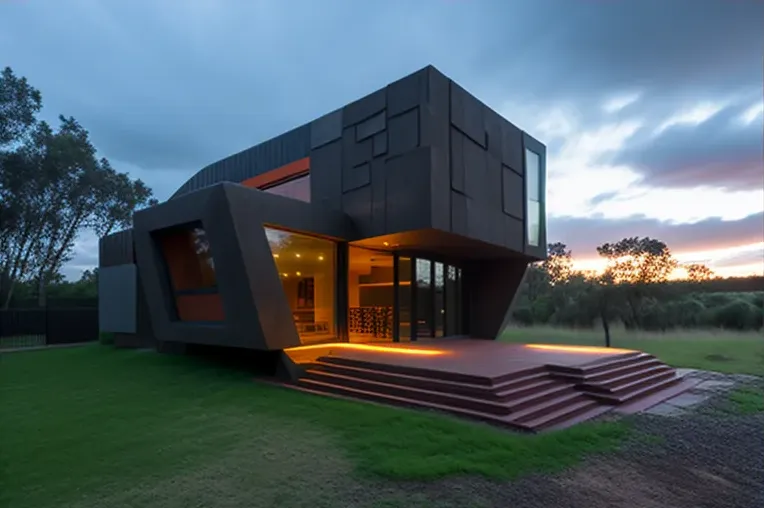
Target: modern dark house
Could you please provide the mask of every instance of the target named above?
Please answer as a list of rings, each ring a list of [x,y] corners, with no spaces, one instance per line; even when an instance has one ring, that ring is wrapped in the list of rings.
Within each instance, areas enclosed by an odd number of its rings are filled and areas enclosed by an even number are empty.
[[[545,146],[496,113],[434,68],[427,67],[310,123],[203,168],[166,202],[134,214],[134,228],[101,239],[100,247],[99,292],[101,330],[113,333],[118,347],[154,347],[163,352],[224,350],[265,364],[289,386],[310,392],[436,409],[533,432],[562,427],[612,411],[633,412],[685,390],[691,385],[654,357],[635,351],[602,348],[503,343],[495,340],[507,323],[509,310],[529,263],[545,258]]]
[[[194,343],[276,351],[324,341],[356,343],[413,341],[427,337],[462,336],[493,339],[504,326],[508,310],[529,263],[545,257],[545,147],[432,67],[427,67],[310,123],[202,168],[166,202],[134,214],[134,228],[102,238],[100,248],[101,330],[115,333],[117,344]]]

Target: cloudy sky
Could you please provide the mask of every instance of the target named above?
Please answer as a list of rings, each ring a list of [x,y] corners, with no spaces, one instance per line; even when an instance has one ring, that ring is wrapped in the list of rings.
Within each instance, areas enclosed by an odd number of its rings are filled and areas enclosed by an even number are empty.
[[[595,246],[627,236],[652,236],[666,241],[681,261],[705,262],[721,275],[764,273],[764,169],[762,165],[764,2],[758,0],[193,0],[0,0],[0,66],[9,65],[43,92],[46,120],[61,113],[74,116],[89,129],[97,148],[114,166],[146,181],[163,200],[202,166],[308,121],[431,63],[513,122],[548,144],[548,215],[549,240],[567,243],[582,268],[597,267]],[[72,277],[97,262],[96,240],[83,237],[66,272]]]

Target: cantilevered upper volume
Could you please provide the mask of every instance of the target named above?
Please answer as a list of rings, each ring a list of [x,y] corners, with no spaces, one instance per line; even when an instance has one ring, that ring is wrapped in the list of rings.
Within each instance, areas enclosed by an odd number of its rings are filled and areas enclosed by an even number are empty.
[[[545,147],[430,66],[294,130],[205,167],[180,187],[169,201],[136,213],[133,230],[101,239],[101,329],[119,333],[124,343],[211,344],[262,350],[278,350],[312,343],[409,341],[424,337],[458,336],[495,338],[506,322],[508,310],[528,264],[545,257]],[[134,288],[120,294],[119,286]]]
[[[357,222],[361,237],[374,237],[406,231],[431,229],[481,241],[540,259],[545,256],[546,235],[544,202],[546,150],[542,144],[499,115],[433,67],[429,66],[305,125],[205,167],[179,188],[173,198],[224,180],[265,189],[284,180],[301,176],[305,178],[280,191],[288,195],[345,212]]]

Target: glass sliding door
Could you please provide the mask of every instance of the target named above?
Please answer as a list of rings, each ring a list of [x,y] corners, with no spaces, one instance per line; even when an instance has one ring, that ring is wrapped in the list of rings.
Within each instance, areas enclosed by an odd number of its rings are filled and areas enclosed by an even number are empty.
[[[458,315],[460,312],[460,306],[459,289],[457,283],[457,268],[449,265],[446,270],[445,291],[445,321],[446,335],[456,335],[460,334],[458,326]]]
[[[432,273],[433,265],[430,260],[417,258],[415,266],[416,282],[416,294],[415,298],[416,304],[416,337],[430,337],[434,336],[434,309],[433,286],[433,278]]]
[[[388,342],[393,340],[395,288],[394,258],[392,254],[350,246],[348,260],[348,333],[350,342]]]
[[[435,262],[434,265],[434,303],[435,307],[434,312],[434,337],[441,337],[446,334],[445,329],[445,292],[444,267],[443,263]]]
[[[398,285],[397,289],[398,301],[398,341],[410,341],[412,333],[412,319],[413,315],[412,302],[412,259],[409,257],[399,257],[398,262]]]
[[[461,268],[434,260],[348,246],[347,293],[348,316],[347,320],[348,340],[355,343],[376,342],[409,341],[417,339],[460,335],[464,334],[463,315],[464,301],[462,295]]]

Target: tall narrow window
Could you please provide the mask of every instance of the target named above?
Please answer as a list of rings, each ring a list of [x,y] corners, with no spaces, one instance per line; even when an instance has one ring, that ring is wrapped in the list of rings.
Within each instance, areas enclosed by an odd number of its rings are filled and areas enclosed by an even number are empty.
[[[530,150],[526,149],[525,153],[526,165],[525,177],[526,183],[527,209],[526,221],[527,227],[527,244],[531,246],[538,246],[540,238],[541,214],[541,175],[540,158],[538,154]]]

